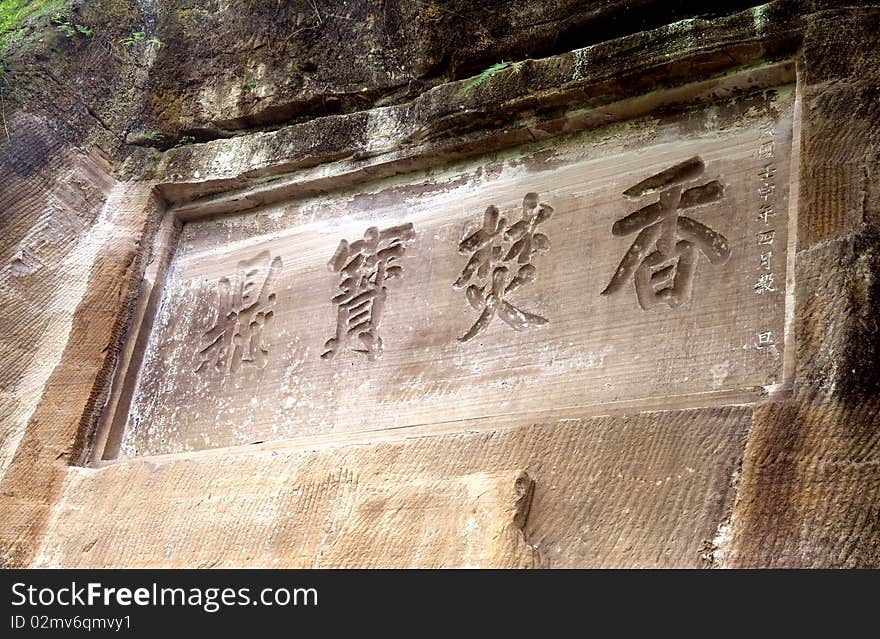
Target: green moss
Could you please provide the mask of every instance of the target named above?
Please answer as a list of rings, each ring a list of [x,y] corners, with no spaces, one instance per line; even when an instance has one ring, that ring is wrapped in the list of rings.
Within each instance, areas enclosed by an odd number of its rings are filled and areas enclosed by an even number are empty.
[[[148,178],[154,176],[161,154],[153,149],[151,149],[146,159],[144,166],[144,177]]]
[[[61,10],[68,4],[68,0],[0,0],[0,50],[4,47],[8,38],[22,27],[27,20],[40,17]]]
[[[183,26],[184,30],[194,26],[197,24],[197,17],[194,10],[189,8],[179,9],[176,12],[176,22]]]

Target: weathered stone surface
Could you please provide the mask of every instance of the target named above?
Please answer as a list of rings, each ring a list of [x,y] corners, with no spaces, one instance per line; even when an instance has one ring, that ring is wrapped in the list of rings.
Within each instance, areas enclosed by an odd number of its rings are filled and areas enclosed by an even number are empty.
[[[65,278],[66,286],[59,290],[66,296],[59,299],[52,320],[61,326],[51,328],[62,336],[42,348],[50,362],[39,361],[50,370],[31,367],[42,377],[36,379],[42,386],[26,390],[37,397],[32,399],[22,390],[18,396],[33,403],[24,414],[25,429],[14,421],[6,422],[16,429],[8,433],[1,486],[4,517],[1,530],[4,565],[27,563],[53,506],[59,487],[72,463],[79,459],[93,418],[109,381],[112,363],[107,356],[108,345],[121,339],[127,299],[136,287],[137,277],[142,271],[136,241],[150,224],[155,208],[149,184],[115,185],[108,190],[107,198],[91,236],[84,234],[82,247],[71,252],[58,268],[58,274]],[[59,340],[64,349],[53,351]],[[52,337],[52,333],[43,333],[42,337]],[[33,382],[26,376],[24,382]]]
[[[748,447],[731,528],[731,553],[723,565],[742,566],[876,567],[880,561],[878,546],[880,518],[877,495],[880,488],[880,417],[878,411],[880,336],[876,319],[880,299],[878,215],[880,204],[874,178],[880,169],[878,146],[877,55],[878,13],[859,12],[838,18],[828,32],[813,24],[804,45],[805,71],[803,99],[804,117],[796,283],[795,333],[797,342],[797,369],[792,400],[758,407]]]
[[[0,208],[8,212],[0,221],[4,240],[0,273],[0,292],[10,304],[0,319],[0,331],[4,337],[0,346],[0,358],[4,362],[0,388],[0,477],[6,471],[27,423],[42,395],[46,381],[59,362],[58,343],[66,340],[71,328],[71,316],[87,285],[86,270],[98,245],[89,232],[98,222],[100,211],[113,184],[104,167],[92,157],[65,148],[62,141],[38,119],[21,116],[11,120],[17,142],[3,158],[4,171],[0,180]]]
[[[852,403],[827,394],[817,392],[798,396],[793,400],[763,405],[757,408],[729,534],[729,547],[719,555],[720,565],[732,567],[764,567],[857,568],[876,567],[880,559],[877,548],[880,489],[878,450],[880,443],[880,413],[876,396]]]
[[[273,51],[309,50],[315,70],[283,77],[289,58],[266,67],[266,83],[249,89],[258,34],[214,33],[180,80],[176,66],[193,39],[168,14],[158,28],[154,4],[103,0],[74,4],[74,13],[117,49],[120,39],[142,29],[146,38],[112,60],[102,58],[100,37],[67,39],[44,17],[32,20],[15,44],[3,39],[3,129],[0,177],[4,302],[2,450],[0,554],[2,565],[271,565],[383,565],[454,565],[457,551],[479,565],[548,565],[878,566],[879,477],[877,331],[878,186],[877,3],[774,2],[742,13],[663,25],[665,7],[650,1],[607,28],[622,3],[527,3],[503,15],[495,7],[464,2],[431,35],[415,29],[400,51],[367,52],[393,20],[371,26],[328,20],[306,40],[269,41]],[[312,197],[331,180],[337,187],[429,168],[416,158],[459,161],[585,126],[664,116],[671,108],[729,97],[726,79],[747,69],[796,63],[800,130],[795,132],[791,191],[797,230],[789,314],[791,383],[750,406],[609,417],[531,426],[506,422],[478,433],[426,433],[422,438],[380,442],[362,435],[346,443],[315,442],[318,452],[291,442],[173,457],[127,460],[97,469],[81,467],[108,389],[129,316],[138,316],[138,284],[150,261],[160,214],[171,203],[179,212],[247,210],[297,197]],[[381,61],[365,101],[350,92],[362,81],[363,65],[341,74],[323,37],[365,28],[349,59]],[[278,457],[287,460],[315,498],[296,512],[312,513],[313,527],[297,527],[283,516],[289,495]],[[534,495],[523,530],[512,482],[523,471],[534,481]],[[321,551],[315,530],[337,530],[348,511],[346,542]],[[136,145],[171,147],[187,133],[200,140],[228,134],[235,127],[236,137],[159,152]],[[477,47],[469,16],[489,17],[491,46]],[[560,53],[466,79],[492,63]],[[384,549],[382,544],[409,529],[429,532]],[[215,507],[205,487],[216,486],[230,506]],[[228,62],[220,74],[207,59],[214,50]],[[318,89],[304,80],[307,73],[335,83]],[[395,3],[403,18],[428,8]],[[224,521],[248,539],[248,547],[221,528]],[[435,66],[416,52],[429,50],[442,56]],[[394,63],[413,63],[393,78]],[[411,482],[394,482],[397,467]],[[345,477],[359,477],[361,493]],[[163,272],[154,262],[147,279]]]
[[[511,429],[326,447],[316,450],[282,444],[179,456],[126,460],[101,469],[71,469],[37,562],[46,566],[154,566],[158,565],[330,567],[545,566],[700,566],[732,501],[732,483],[752,414],[746,407],[669,412],[552,422]],[[514,480],[523,470],[534,483],[530,510],[520,499]]]
[[[501,60],[544,57],[696,15],[725,9],[690,1],[661,9],[650,2],[633,3],[609,0],[587,2],[568,0],[475,3],[471,1],[427,2],[415,0],[268,3],[249,0],[193,3],[168,0],[157,4],[147,34],[164,42],[156,58],[152,84],[145,100],[144,125],[173,139],[176,133],[208,138],[238,130],[280,125],[324,115],[357,111],[409,100],[427,88],[478,73]],[[750,4],[742,1],[725,3],[727,11]]]
[[[6,470],[29,417],[40,397],[45,381],[58,361],[55,351],[59,341],[64,341],[70,329],[69,311],[85,281],[79,278],[82,252],[91,250],[82,235],[93,224],[112,181],[91,158],[65,150],[60,140],[37,119],[21,117],[10,122],[31,145],[13,149],[13,155],[3,157],[4,170],[0,184],[0,208],[7,212],[0,220],[3,238],[0,291],[9,304],[0,321],[0,332],[4,336],[2,348],[4,373],[0,379],[0,474]],[[45,155],[52,158],[48,166],[42,166]]]

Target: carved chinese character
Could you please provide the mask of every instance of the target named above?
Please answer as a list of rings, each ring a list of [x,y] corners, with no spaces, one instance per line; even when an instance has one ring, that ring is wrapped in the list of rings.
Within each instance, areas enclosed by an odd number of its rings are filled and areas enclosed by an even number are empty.
[[[761,294],[773,292],[777,291],[774,285],[774,273],[761,273],[759,276],[757,281],[754,286],[756,293]]]
[[[771,230],[759,232],[756,236],[756,243],[759,245],[772,244],[775,236],[775,230]]]
[[[775,191],[775,185],[768,183],[759,187],[758,192],[764,202],[767,202],[773,195]]]
[[[263,341],[263,331],[268,321],[273,318],[276,295],[274,287],[282,265],[281,257],[271,258],[269,251],[264,251],[252,258],[240,261],[232,278],[223,277],[218,282],[218,306],[216,319],[212,327],[203,334],[200,349],[196,352],[197,362],[195,373],[205,370],[211,365],[220,372],[237,371],[243,362],[261,368],[265,366],[268,353],[267,345]]]
[[[757,155],[759,159],[772,159],[774,155],[774,147],[773,142],[764,142],[758,147]]]
[[[522,219],[508,227],[507,221],[494,206],[489,206],[485,212],[482,227],[464,238],[459,245],[459,252],[470,257],[460,276],[453,285],[456,290],[467,287],[466,296],[471,306],[480,313],[477,320],[458,341],[466,342],[485,330],[496,315],[516,331],[549,323],[547,319],[525,311],[513,305],[507,298],[526,284],[535,280],[537,272],[535,266],[531,263],[533,256],[549,250],[549,239],[545,234],[537,232],[537,227],[550,218],[553,210],[549,205],[539,202],[537,193],[529,193],[524,197]]]
[[[689,217],[681,215],[680,211],[707,205],[722,199],[724,186],[716,180],[696,185],[705,168],[701,158],[694,157],[648,178],[623,192],[624,197],[635,200],[657,192],[658,199],[619,220],[612,226],[612,235],[623,236],[638,232],[633,244],[624,256],[608,286],[601,294],[610,295],[621,289],[630,278],[634,278],[636,292],[640,306],[647,311],[660,301],[674,308],[690,299],[698,256],[697,249],[715,265],[726,263],[730,255],[728,241],[722,235]]]
[[[774,337],[772,331],[767,331],[758,333],[758,338],[756,346],[757,350],[762,350],[764,348],[770,347],[775,345]]]
[[[351,337],[357,337],[362,347],[351,349],[366,356],[371,360],[382,355],[383,343],[378,331],[387,299],[387,281],[403,276],[403,268],[398,262],[404,255],[406,243],[415,237],[412,223],[379,231],[375,226],[367,229],[363,238],[350,244],[342,239],[329,265],[332,270],[340,274],[339,286],[342,291],[332,299],[337,308],[337,324],[335,336],[325,343],[325,352],[320,356],[324,359],[332,359]]]
[[[766,164],[758,174],[762,179],[766,181],[771,180],[775,176],[776,172],[776,165],[772,163]]]
[[[770,216],[775,215],[773,208],[769,203],[765,201],[761,204],[758,215],[756,216],[756,220],[768,225]]]

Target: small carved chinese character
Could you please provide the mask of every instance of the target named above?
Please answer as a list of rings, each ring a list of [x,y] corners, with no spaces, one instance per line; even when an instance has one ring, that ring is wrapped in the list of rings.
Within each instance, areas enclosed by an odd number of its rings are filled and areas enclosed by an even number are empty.
[[[762,253],[760,257],[760,265],[761,267],[769,270],[771,267],[772,251],[768,251]]]
[[[760,232],[756,235],[756,243],[759,245],[772,244],[775,236],[775,230],[771,230]]]
[[[466,297],[473,308],[481,313],[477,320],[458,341],[466,342],[485,330],[496,315],[516,331],[549,323],[547,319],[516,307],[506,298],[526,284],[535,280],[537,272],[531,261],[533,256],[547,251],[549,247],[549,238],[536,230],[538,226],[550,218],[553,210],[549,205],[539,202],[537,193],[528,193],[523,200],[523,215],[521,220],[508,227],[506,218],[501,217],[497,207],[489,206],[485,211],[482,227],[464,238],[459,246],[459,253],[471,256],[453,287],[459,290],[467,286]]]
[[[761,197],[764,202],[767,202],[771,198],[775,191],[775,185],[773,184],[767,183],[758,188],[758,193]]]
[[[761,273],[754,287],[757,294],[762,294],[772,292],[776,292],[777,290],[774,286],[774,277],[773,273]]]
[[[760,159],[772,159],[774,155],[774,147],[773,142],[763,142],[759,147],[757,153],[757,157]]]
[[[765,224],[769,223],[769,217],[774,215],[774,211],[772,206],[769,203],[765,202],[761,205],[758,215],[756,217],[756,221],[761,221]]]
[[[630,199],[638,199],[658,192],[658,199],[617,221],[612,228],[612,234],[619,237],[639,232],[602,295],[611,295],[619,290],[633,276],[638,300],[641,307],[646,310],[661,302],[675,308],[690,299],[698,256],[697,249],[715,265],[726,263],[730,255],[729,243],[724,236],[689,217],[681,215],[680,211],[706,205],[720,200],[724,191],[723,185],[716,180],[696,185],[705,168],[701,158],[694,157],[648,178],[626,190],[623,195]]]
[[[357,337],[363,348],[351,349],[365,355],[371,360],[382,355],[383,343],[378,331],[387,299],[387,281],[403,276],[403,268],[398,262],[404,255],[406,243],[415,237],[412,223],[381,230],[371,226],[365,233],[363,238],[350,244],[345,240],[341,241],[329,265],[332,270],[340,274],[340,293],[331,300],[337,307],[337,324],[335,336],[326,342],[322,359],[332,359],[352,336]]]
[[[767,181],[771,180],[774,176],[776,172],[776,165],[771,163],[764,166],[764,167],[758,174],[763,180]]]
[[[772,331],[767,331],[758,333],[758,340],[756,346],[758,350],[772,346],[775,346],[775,343]]]
[[[281,257],[271,258],[269,251],[263,251],[251,259],[239,261],[236,274],[231,278],[223,277],[218,282],[218,310],[214,325],[203,334],[201,347],[197,352],[197,364],[194,372],[200,372],[212,363],[217,370],[236,372],[243,362],[261,368],[265,366],[268,350],[262,339],[262,333],[266,323],[273,318],[276,295],[274,287],[282,265]]]

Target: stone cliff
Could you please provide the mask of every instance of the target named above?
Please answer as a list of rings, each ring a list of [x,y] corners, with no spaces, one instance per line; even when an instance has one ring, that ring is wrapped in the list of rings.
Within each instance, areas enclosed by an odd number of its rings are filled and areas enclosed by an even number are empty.
[[[121,566],[880,567],[880,243],[880,8],[873,2],[775,0],[767,4],[640,0],[567,1],[271,0],[43,0],[5,2],[0,10],[0,360],[0,566]],[[461,418],[454,427],[435,415],[418,429],[354,429],[346,436],[289,437],[124,456],[107,453],[122,447],[135,370],[140,364],[177,242],[234,243],[251,239],[234,228],[195,227],[193,221],[234,214],[263,216],[258,233],[283,233],[299,209],[271,215],[271,207],[331,193],[352,219],[382,219],[401,196],[408,204],[440,183],[430,172],[470,161],[484,177],[529,161],[553,171],[558,136],[586,135],[570,156],[586,162],[605,143],[628,153],[681,136],[722,157],[712,138],[747,130],[757,114],[792,123],[786,149],[787,287],[778,307],[780,376],[727,389],[728,369],[715,369],[706,390],[658,365],[676,383],[608,401],[556,400],[525,416],[505,410]],[[604,366],[605,351],[595,348],[577,371]],[[523,388],[540,375],[522,363]],[[541,143],[511,161],[506,150]],[[427,175],[416,194],[406,175]],[[666,362],[662,349],[644,355]],[[771,344],[764,330],[756,346]]]

